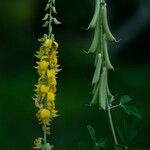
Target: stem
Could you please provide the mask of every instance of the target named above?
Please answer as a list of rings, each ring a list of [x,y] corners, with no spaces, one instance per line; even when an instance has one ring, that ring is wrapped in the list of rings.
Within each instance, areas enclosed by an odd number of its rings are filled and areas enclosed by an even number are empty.
[[[44,144],[45,146],[47,142],[46,139],[46,125],[44,125]]]
[[[109,121],[111,129],[111,130],[115,144],[118,145],[118,142],[115,131],[112,118],[111,111],[112,110],[108,109],[107,108]],[[107,103],[108,103],[108,102],[107,101]]]
[[[48,1],[49,5],[49,8],[50,6],[49,11],[49,24],[48,31],[48,35],[51,39],[52,31],[52,24],[51,26],[52,22],[52,0],[50,0]]]

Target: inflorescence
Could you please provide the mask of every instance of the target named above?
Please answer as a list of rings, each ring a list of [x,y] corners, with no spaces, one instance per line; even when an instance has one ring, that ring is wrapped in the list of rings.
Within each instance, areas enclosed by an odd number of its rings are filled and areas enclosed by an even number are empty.
[[[36,61],[37,66],[34,68],[36,68],[39,75],[38,83],[34,86],[36,87],[34,96],[35,105],[38,110],[36,114],[36,118],[37,116],[39,123],[43,125],[42,126],[44,133],[44,137],[40,137],[35,139],[34,142],[34,149],[48,150],[52,150],[52,146],[46,141],[46,135],[51,133],[50,132],[50,123],[53,119],[54,117],[58,116],[57,113],[58,112],[55,107],[55,103],[57,79],[56,75],[57,75],[60,70],[60,69],[57,68],[61,65],[58,65],[58,61],[57,57],[58,51],[58,44],[55,40],[54,35],[52,32],[52,23],[56,24],[60,24],[60,23],[57,19],[52,16],[53,13],[56,14],[55,1],[53,0],[48,0],[48,2],[46,5],[45,11],[47,12],[43,19],[46,23],[42,26],[48,28],[48,34],[44,34],[44,36],[43,37],[38,39],[41,45],[40,49],[38,51],[37,50],[35,55],[38,59],[37,63]]]

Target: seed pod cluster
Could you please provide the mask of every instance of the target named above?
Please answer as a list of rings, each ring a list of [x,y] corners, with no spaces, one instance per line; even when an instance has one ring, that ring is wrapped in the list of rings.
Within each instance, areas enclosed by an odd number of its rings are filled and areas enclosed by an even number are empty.
[[[112,96],[108,86],[108,80],[107,78],[108,74],[108,70],[112,70],[114,69],[111,63],[109,58],[107,42],[110,41],[116,41],[115,37],[112,34],[109,28],[107,17],[107,9],[106,5],[105,0],[95,0],[95,9],[93,17],[88,27],[88,29],[92,28],[95,30],[94,33],[94,37],[91,45],[88,51],[88,53],[96,53],[95,60],[95,71],[93,77],[92,83],[94,87],[92,93],[93,93],[93,97],[90,104],[92,105],[97,103],[98,101],[99,105],[99,108],[104,110],[107,109],[107,104]]]

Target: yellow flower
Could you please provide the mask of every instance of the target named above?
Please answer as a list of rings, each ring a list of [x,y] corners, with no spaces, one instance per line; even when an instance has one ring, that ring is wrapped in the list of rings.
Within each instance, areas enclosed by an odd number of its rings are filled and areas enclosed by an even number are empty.
[[[39,66],[41,70],[46,70],[49,64],[49,62],[48,62],[44,60],[44,61],[39,62]]]
[[[54,109],[52,109],[51,114],[52,118],[55,117],[59,116],[58,115],[57,113],[58,111]]]
[[[48,56],[43,55],[41,58],[41,60],[48,60]]]
[[[54,101],[55,97],[55,94],[50,92],[48,92],[47,97],[47,101]]]
[[[52,63],[52,64],[56,65],[58,61],[57,58],[56,54],[58,53],[55,51],[53,51],[50,56],[50,60]]]
[[[39,43],[40,42],[43,42],[47,39],[44,37],[40,38],[38,38]]]
[[[52,86],[56,86],[57,84],[56,78],[49,78],[48,80],[50,85]]]
[[[47,77],[50,78],[55,78],[55,75],[56,73],[54,69],[50,69],[52,70],[47,70]]]
[[[57,50],[59,45],[58,44],[55,40],[53,43],[54,43],[54,47],[53,45],[55,51],[56,50]]]
[[[41,123],[47,125],[45,124],[49,124],[50,119],[51,115],[50,111],[47,109],[43,109],[43,108],[39,110],[36,115],[37,117],[40,122]]]
[[[50,39],[46,39],[44,43],[43,42],[43,46],[47,48],[51,48],[52,46],[53,41]]]
[[[47,103],[47,108],[51,110],[54,109],[55,109],[55,103],[52,101],[53,102],[49,101]]]
[[[45,85],[41,85],[41,92],[46,94],[47,92],[48,94],[49,88],[49,87]]]
[[[56,87],[55,86],[51,86],[49,89],[49,92],[54,93],[56,93]]]

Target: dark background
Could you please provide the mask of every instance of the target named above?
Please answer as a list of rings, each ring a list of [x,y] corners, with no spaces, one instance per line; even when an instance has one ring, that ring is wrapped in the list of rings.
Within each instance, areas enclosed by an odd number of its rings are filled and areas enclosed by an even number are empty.
[[[36,39],[42,36],[45,31],[41,26],[43,22],[41,20],[44,15],[44,9],[46,0],[1,0],[0,3],[0,99],[0,149],[5,150],[28,150],[32,149],[34,139],[42,134],[42,133],[35,116],[36,111],[32,97],[34,93],[33,89],[38,77],[36,71],[33,67],[35,64],[36,59],[33,54],[40,46]],[[91,101],[91,81],[94,69],[93,64],[94,59],[93,54],[87,55],[81,50],[88,49],[92,39],[93,31],[87,31],[82,29],[82,27],[87,27],[93,14],[94,8],[94,2],[91,0],[56,0],[56,4],[58,12],[57,18],[63,21],[63,24],[54,28],[55,37],[59,43],[59,62],[62,66],[62,70],[58,76],[57,108],[59,109],[60,116],[53,121],[52,126],[52,130],[51,143],[54,143],[56,150],[77,150],[79,141],[89,141],[90,139],[86,126],[88,124],[92,124],[96,131],[98,137],[111,136],[106,114],[94,107],[91,108],[84,106]],[[150,120],[150,53],[148,48],[150,41],[150,12],[149,14],[150,6],[149,0],[107,0],[108,7],[109,23],[114,34],[117,39],[123,39],[118,43],[110,43],[109,50],[112,62],[115,67],[115,71],[109,73],[109,83],[113,94],[118,96],[125,95],[130,95],[134,101],[134,103],[142,113],[143,117],[138,139],[139,143],[144,143],[147,148],[150,144]]]

